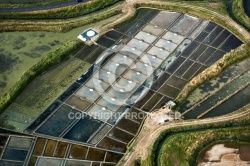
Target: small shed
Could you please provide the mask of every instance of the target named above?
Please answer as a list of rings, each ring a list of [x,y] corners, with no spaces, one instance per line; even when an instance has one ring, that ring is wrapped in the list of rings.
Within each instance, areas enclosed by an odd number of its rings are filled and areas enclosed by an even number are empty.
[[[78,39],[79,39],[88,44],[90,41],[95,40],[98,36],[98,32],[94,31],[96,30],[90,29],[88,29],[86,30],[79,35],[78,34]]]
[[[163,109],[166,108],[171,109],[175,107],[177,105],[172,101],[171,100],[167,102],[163,107]]]

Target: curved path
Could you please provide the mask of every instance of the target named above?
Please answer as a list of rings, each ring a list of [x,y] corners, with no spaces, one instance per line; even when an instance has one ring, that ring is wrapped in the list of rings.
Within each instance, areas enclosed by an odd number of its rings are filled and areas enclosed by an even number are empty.
[[[24,12],[28,12],[42,10],[47,10],[59,8],[70,6],[78,4],[79,3],[74,0],[69,1],[71,2],[66,2],[55,4],[53,4],[45,6],[28,7],[18,8],[0,8],[0,13],[7,13]],[[83,2],[87,2],[91,0],[83,0]]]

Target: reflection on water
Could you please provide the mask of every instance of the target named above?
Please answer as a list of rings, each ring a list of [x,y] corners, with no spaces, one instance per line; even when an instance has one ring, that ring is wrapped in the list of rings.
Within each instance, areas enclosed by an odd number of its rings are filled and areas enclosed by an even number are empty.
[[[61,46],[69,40],[76,39],[77,35],[86,29],[90,27],[94,27],[102,25],[112,21],[116,19],[120,15],[117,15],[97,23],[91,24],[77,28],[65,33],[59,33],[38,31],[22,32],[6,32],[0,33],[0,93],[0,97],[4,95],[20,78],[27,70],[43,58],[43,56]]]

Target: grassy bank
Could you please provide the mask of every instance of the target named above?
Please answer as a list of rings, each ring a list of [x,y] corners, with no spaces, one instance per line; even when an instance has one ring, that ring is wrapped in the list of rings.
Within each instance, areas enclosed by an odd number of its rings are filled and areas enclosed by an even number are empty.
[[[66,20],[56,20],[52,22],[51,20],[35,21],[21,21],[7,20],[0,23],[1,24],[5,26],[0,26],[0,32],[19,31],[39,31],[60,32],[66,32],[74,28],[97,22],[108,18],[121,13],[121,5],[115,5],[104,10],[97,12],[94,14],[88,14],[88,15],[77,18]]]
[[[61,0],[45,1],[46,2],[43,1],[39,2],[41,1],[36,2],[32,1],[26,1],[28,2],[22,1],[21,2],[17,0],[16,2],[12,0],[13,1],[6,0],[5,4],[3,0],[3,2],[0,2],[0,8],[16,8],[29,7],[42,6],[46,6],[48,5],[60,3],[72,1],[70,0]]]
[[[237,141],[250,142],[250,127],[241,127],[237,128],[226,128],[209,130],[205,130],[197,132],[183,133],[173,135],[167,138],[163,144],[161,148],[160,153],[158,157],[158,166],[173,165],[185,165],[187,166],[192,165],[196,165],[196,158],[197,158],[200,151],[205,147],[216,141],[224,141],[228,140],[233,141]]]
[[[43,10],[31,12],[11,13],[0,13],[0,18],[5,19],[62,19],[78,17],[83,15],[88,14],[92,12],[95,12],[111,5],[121,0],[94,0],[84,3],[79,3],[79,4],[67,7],[59,8],[48,10]]]
[[[73,40],[68,42],[63,46],[50,53],[35,65],[31,67],[28,71],[24,73],[20,79],[4,96],[0,98],[0,111],[2,111],[8,106],[33,79],[37,76],[43,72],[48,68],[54,65],[59,63],[73,52],[82,46],[84,46],[82,42],[78,40]]]
[[[243,0],[233,0],[233,6],[232,4],[233,12],[234,14],[237,19],[245,26],[249,29],[250,29],[250,21],[249,17],[245,14],[243,6]]]

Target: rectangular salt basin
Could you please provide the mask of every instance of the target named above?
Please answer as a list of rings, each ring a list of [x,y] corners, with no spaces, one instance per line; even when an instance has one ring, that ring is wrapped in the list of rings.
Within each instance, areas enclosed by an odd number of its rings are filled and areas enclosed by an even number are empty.
[[[184,15],[182,15],[177,21],[174,25],[175,26],[172,26],[170,30],[173,32],[178,33],[182,35],[186,36],[192,32],[199,23],[200,21],[201,20],[195,17],[190,16],[186,14]]]
[[[181,90],[178,89],[168,85],[165,83],[158,91],[167,96],[172,98],[176,98]]]
[[[89,81],[85,83],[86,86],[92,89],[96,89],[95,90],[102,93],[107,90],[110,85],[111,84],[109,84],[105,82],[100,79],[94,78],[96,77],[91,77],[91,79],[87,80]]]
[[[112,61],[120,64],[126,66],[131,66],[132,65],[134,60],[125,55],[119,54],[119,53],[115,55],[111,60]]]
[[[141,31],[134,37],[140,40],[150,44],[154,42],[155,41],[157,37],[149,33],[144,32],[142,31]]]
[[[131,47],[127,45],[126,45],[120,50],[120,54],[121,53],[126,56],[131,58],[132,59],[136,59],[141,56],[142,52],[142,51],[139,50]]]
[[[165,31],[157,26],[157,25],[148,24],[141,30],[147,33],[152,34],[156,36],[162,35],[161,34]],[[148,37],[150,37],[149,35]],[[137,39],[137,36],[136,37]]]
[[[75,94],[81,98],[86,99],[93,102],[100,96],[98,92],[94,89],[84,86],[82,86],[81,89],[80,89],[76,92],[77,93]]]
[[[146,75],[145,75],[140,72],[133,70],[129,70],[123,77],[134,82],[139,83],[137,84],[142,84],[146,79],[147,78]]]
[[[141,40],[136,39],[132,39],[132,41],[131,39],[127,45],[131,46],[132,47],[131,51],[132,49],[132,52],[136,50],[134,49],[144,51],[149,47],[149,44],[146,43]]]
[[[106,133],[112,128],[112,126],[107,124],[100,130],[99,131],[95,136],[93,136],[89,142],[89,143],[93,144],[97,144],[104,136],[105,138]]]
[[[126,68],[118,63],[112,61],[108,61],[102,68],[108,71],[109,71],[114,74],[118,76],[122,75],[122,73],[124,73],[126,69]]]
[[[120,99],[118,100],[124,101],[131,96],[131,92],[130,91],[126,91],[123,87],[112,86],[111,90],[110,88],[109,91],[106,93],[114,99],[112,100],[116,99]]]
[[[36,132],[37,133],[39,133],[56,137],[59,137],[62,132],[76,119],[74,117],[73,119],[68,117],[68,115],[71,113],[75,114],[79,112],[67,105],[62,105],[57,112],[56,112],[43,124],[42,125]]]
[[[123,100],[120,98],[119,97],[121,96],[110,96],[106,94],[104,94],[101,98],[101,99],[97,101],[97,105],[98,104],[112,111],[117,111],[118,108],[123,104]]]
[[[168,29],[173,23],[181,14],[180,13],[172,12],[165,11],[161,11],[150,23],[158,26],[163,29]]]
[[[154,69],[149,62],[145,61],[147,62],[144,62],[138,61],[135,65],[131,67],[132,69],[138,71],[147,76],[151,75],[153,73]]]
[[[204,28],[208,25],[209,21],[203,20],[199,26],[189,35],[189,38],[193,40],[202,32]]]
[[[180,55],[189,45],[192,41],[190,39],[187,39],[183,40],[183,42],[181,44],[180,43],[174,52],[175,54]]]
[[[95,73],[94,77],[103,81],[109,84],[112,84],[117,78],[117,76],[113,73],[109,71],[102,69],[101,69],[96,73]]]
[[[96,131],[102,127],[104,123],[98,120],[94,119],[94,118],[87,115],[83,116],[82,117],[67,133],[63,136],[63,138],[78,141],[83,142],[87,142]]]
[[[138,33],[138,30],[139,32],[141,28],[145,26],[144,25],[147,23],[142,21],[137,21],[136,25],[132,27],[131,26],[129,30],[126,34],[126,35],[131,36],[131,37]]]
[[[115,124],[120,121],[118,120],[122,120],[121,119],[125,114],[125,113],[129,111],[130,107],[126,105],[124,105],[120,107],[112,116],[108,121],[108,123],[113,124]]]
[[[149,62],[150,63],[152,67],[156,68],[161,64],[163,60],[156,57],[156,56],[148,54],[146,54],[142,56],[140,60],[142,62]]]
[[[110,136],[110,137],[121,141],[127,143],[135,136],[133,135],[128,133],[120,129],[116,128],[115,128],[110,132],[109,132],[108,136]]]
[[[90,116],[95,118],[101,121],[107,122],[107,120],[111,117],[114,112],[108,109],[107,107],[103,106],[101,106],[96,104],[88,111],[88,115],[90,115]]]
[[[92,103],[88,101],[78,97],[74,95],[70,97],[66,102],[66,103],[74,108],[76,108],[82,111],[85,111]]]
[[[122,44],[122,40],[123,39],[119,40],[121,43],[118,43],[114,45],[110,48],[111,50],[112,51],[117,52],[121,49],[123,48],[124,44],[123,42]]]
[[[173,63],[176,58],[176,55],[174,54],[172,54],[164,61],[163,62],[160,66],[159,69],[163,70],[164,71]]]
[[[20,161],[24,161],[28,153],[28,151],[24,150],[19,150],[15,149],[5,148],[5,151],[3,152],[2,159],[11,160]]]
[[[32,139],[27,137],[17,137],[11,136],[9,141],[8,143],[8,147],[12,148],[25,149],[29,149],[29,148],[31,144]]]
[[[155,46],[150,49],[147,53],[155,56],[164,60],[169,56],[170,52],[167,50],[170,49],[170,48],[166,49],[165,47],[173,47],[173,46],[176,47],[177,45],[172,43],[172,46],[171,43],[167,44],[163,42],[167,42],[165,40],[161,39],[156,43],[156,46],[159,46],[157,47],[155,47]],[[164,48],[159,48],[162,47]],[[171,48],[172,49],[174,48]]]
[[[121,87],[123,90],[128,92],[128,90],[131,94],[133,92],[137,89],[139,85],[132,81],[121,77],[114,85],[116,87]]]
[[[173,42],[177,44],[179,44],[184,40],[184,36],[179,35],[175,33],[169,31],[161,38],[163,38],[169,41]]]
[[[154,77],[154,81],[155,81],[161,77],[164,73],[164,71],[160,69],[159,69],[155,70],[155,71],[152,76]]]
[[[129,105],[133,105],[139,101],[140,101],[143,96],[144,98],[144,95],[150,90],[146,87],[142,86],[140,86],[133,94],[127,101],[126,103]]]
[[[90,166],[91,164],[91,162],[84,161],[78,160],[67,160],[66,164],[64,165],[67,166]]]

